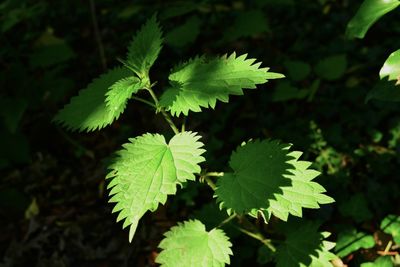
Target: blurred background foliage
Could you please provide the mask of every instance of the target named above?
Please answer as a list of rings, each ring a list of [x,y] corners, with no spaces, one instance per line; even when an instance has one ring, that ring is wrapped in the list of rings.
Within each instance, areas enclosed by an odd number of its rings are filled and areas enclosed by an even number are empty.
[[[160,132],[171,136],[166,124],[147,107],[139,103],[131,104],[121,118],[105,130],[87,134],[69,133],[50,122],[56,111],[91,80],[106,69],[117,64],[133,34],[148,17],[157,12],[165,35],[165,45],[150,75],[158,82],[157,89],[161,91],[166,84],[169,71],[174,64],[199,54],[247,53],[275,71],[286,74],[287,79],[270,83],[241,97],[231,97],[230,105],[219,103],[216,109],[189,115],[186,128],[200,133],[207,148],[207,169],[222,171],[226,168],[230,153],[240,143],[251,138],[275,138],[293,144],[295,149],[305,151],[305,158],[314,162],[314,167],[322,172],[319,181],[336,200],[335,204],[306,212],[305,217],[321,224],[322,228],[333,233],[329,240],[337,242],[336,252],[348,266],[359,266],[362,262],[374,261],[392,241],[391,256],[399,262],[399,244],[394,241],[399,232],[400,222],[390,231],[381,225],[388,214],[400,214],[400,178],[398,173],[400,144],[400,96],[397,92],[385,97],[372,91],[379,81],[379,69],[390,53],[400,47],[400,12],[391,12],[372,27],[363,40],[348,40],[345,36],[346,26],[362,1],[338,0],[252,0],[152,1],[148,0],[126,1],[98,0],[94,1],[5,0],[0,5],[0,87],[0,228],[0,266],[155,266],[154,259],[163,233],[178,221],[191,217],[200,219],[209,227],[215,226],[224,216],[213,203],[207,203],[213,194],[210,190],[196,183],[189,183],[163,207],[143,219],[134,242],[130,246],[120,225],[116,224],[106,197],[104,180],[106,163],[111,155],[127,138],[149,132]],[[228,225],[226,230],[234,243],[232,266],[274,266],[270,252],[256,242],[240,235]],[[274,226],[280,222],[274,221],[262,230],[274,236]],[[377,261],[384,262],[388,258],[380,257]],[[354,246],[345,245],[356,239]]]

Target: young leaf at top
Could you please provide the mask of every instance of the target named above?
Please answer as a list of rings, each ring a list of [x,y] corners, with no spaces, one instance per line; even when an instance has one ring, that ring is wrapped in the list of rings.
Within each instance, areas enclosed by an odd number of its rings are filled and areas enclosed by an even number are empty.
[[[305,221],[299,221],[295,223],[288,222],[283,228],[282,234],[285,236],[285,241],[277,247],[276,256],[277,267],[290,267],[294,266],[305,267],[330,267],[333,265],[329,262],[338,257],[329,251],[330,250],[335,247],[335,243],[324,240],[331,235],[327,232],[318,232],[319,224],[317,223]]]
[[[131,67],[135,70],[136,74],[141,78],[146,78],[151,67],[157,58],[162,47],[162,32],[155,15],[148,20],[136,34],[128,47],[127,61]]]
[[[83,89],[79,92],[79,95],[72,98],[69,104],[65,105],[63,109],[58,112],[54,119],[57,122],[72,130],[85,131],[83,130],[91,131],[103,128],[111,123],[118,118],[125,108],[126,98],[124,102],[122,96],[116,106],[111,95],[115,95],[115,87],[120,87],[119,91],[126,90],[120,86],[114,84],[121,80],[128,77],[133,74],[127,69],[123,67],[115,68],[102,75],[89,84],[87,88]],[[107,99],[111,100],[111,105],[107,105]],[[135,91],[129,89],[126,91]]]
[[[351,38],[363,38],[370,27],[381,17],[387,13],[391,11],[400,5],[400,0],[365,0],[360,7],[356,14],[347,25],[346,35]]]
[[[289,214],[302,217],[302,208],[319,208],[319,204],[333,203],[333,199],[323,194],[326,190],[320,185],[312,181],[320,173],[314,170],[308,169],[311,163],[298,160],[302,152],[289,152],[289,146],[275,141],[266,140],[249,142],[232,153],[229,164],[234,173],[227,173],[217,181],[216,195],[222,207],[228,208],[228,212],[234,211],[239,214],[248,213],[253,216],[262,215],[267,222],[271,214],[272,214],[283,220],[287,220]]]
[[[176,186],[188,180],[195,180],[194,174],[201,171],[199,164],[205,160],[201,155],[205,150],[201,148],[204,145],[198,141],[201,137],[191,132],[184,132],[176,135],[167,144],[163,135],[153,134],[145,134],[130,140],[130,143],[123,145],[124,149],[120,150],[117,154],[118,156],[114,164],[110,166],[111,171],[106,178],[111,178],[108,188],[112,188],[109,194],[110,198],[109,202],[116,202],[113,212],[120,212],[118,216],[117,221],[125,219],[123,226],[124,228],[130,225],[129,240],[131,241],[136,230],[140,218],[144,215],[147,210],[153,211],[157,209],[159,203],[164,204],[166,201],[167,195],[176,194]]]
[[[200,112],[202,107],[207,108],[209,107],[214,108],[217,100],[228,103],[229,95],[243,95],[243,89],[255,89],[257,84],[261,84],[265,83],[270,79],[284,78],[282,74],[268,72],[269,68],[260,68],[261,63],[254,63],[256,59],[246,59],[247,54],[236,57],[236,53],[232,53],[229,57],[225,56],[209,59],[202,57],[198,57],[176,67],[169,76],[171,88],[164,92],[159,103],[174,115],[178,116],[182,113],[186,116],[190,110],[194,112]]]
[[[164,234],[165,238],[161,242],[159,246],[162,250],[156,259],[156,262],[161,264],[164,267],[221,267],[230,263],[230,255],[233,254],[230,248],[232,245],[223,231],[219,229],[214,229],[208,232],[200,221],[196,220],[190,220],[183,223],[178,223],[178,226],[171,227],[171,230]]]
[[[400,49],[391,54],[387,59],[381,69],[379,75],[380,73],[380,78],[382,79],[388,76],[388,80],[390,81],[392,80],[396,80],[398,85],[399,83],[400,85]]]

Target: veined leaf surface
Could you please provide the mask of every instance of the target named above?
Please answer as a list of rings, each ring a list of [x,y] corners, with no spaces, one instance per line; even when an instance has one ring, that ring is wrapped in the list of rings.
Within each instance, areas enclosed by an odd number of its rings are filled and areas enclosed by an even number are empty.
[[[167,145],[164,136],[157,134],[145,134],[130,140],[130,143],[125,144],[123,149],[118,152],[118,156],[114,164],[110,166],[111,171],[107,177],[112,179],[107,188],[112,188],[110,192],[110,202],[116,202],[113,212],[120,212],[116,221],[125,220],[123,226],[124,228],[130,225],[129,239],[132,240],[138,224],[139,219],[144,215],[147,210],[155,211],[160,203],[163,204],[167,201],[167,195],[175,194],[177,185],[189,180],[195,180],[194,174],[200,172],[200,167],[198,164],[205,160],[201,155],[204,151],[202,143],[198,141],[201,137],[191,132],[185,132],[175,135]]]

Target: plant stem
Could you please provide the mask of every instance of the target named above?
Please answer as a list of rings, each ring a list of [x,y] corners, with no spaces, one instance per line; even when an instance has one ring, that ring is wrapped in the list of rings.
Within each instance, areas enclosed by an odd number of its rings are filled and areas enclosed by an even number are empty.
[[[202,176],[202,177],[207,183],[214,191],[216,190],[216,186],[214,182],[208,177],[206,176]]]
[[[265,237],[260,233],[259,232],[255,233],[249,231],[243,228],[236,226],[235,226],[238,230],[251,237],[258,240],[266,246],[273,252],[276,252],[276,249],[272,244],[270,239],[263,238]]]
[[[101,64],[104,72],[107,68],[107,64],[104,49],[99,29],[96,13],[94,0],[89,0],[90,4],[90,9],[91,17],[93,25],[95,36],[100,56],[101,62]]]
[[[217,227],[218,228],[222,227],[223,225],[227,223],[236,218],[236,214],[234,214],[230,216],[220,223]]]
[[[241,227],[235,226],[238,230],[246,234],[251,237],[256,239],[263,243],[266,246],[274,253],[277,249],[272,245],[272,241],[270,239],[266,239],[258,229],[256,226],[255,226],[244,217],[240,216],[235,213],[227,218],[218,225],[218,228],[225,224],[236,218],[241,222],[246,223],[248,227],[252,229],[254,232],[249,231]],[[170,126],[176,135],[180,132],[172,120],[171,116],[166,112],[164,108],[160,107],[158,98],[157,97],[151,88],[151,86],[147,86],[145,89],[149,92],[153,100],[155,105],[151,105],[156,107],[162,114],[167,122]],[[215,183],[208,177],[220,177],[224,176],[224,172],[208,172],[200,176],[200,179],[204,179],[208,185],[215,191],[217,187]],[[185,120],[182,126],[182,133],[185,129]],[[148,101],[142,99],[136,99],[143,102],[145,101],[148,102]]]
[[[202,176],[215,177],[220,177],[224,176],[224,172],[209,172],[207,173],[206,173]]]
[[[150,86],[144,88],[148,91],[152,98],[156,106],[159,107],[159,101],[153,90],[152,90]]]
[[[185,132],[186,124],[186,116],[184,116],[183,121],[181,127],[181,132]]]
[[[276,250],[270,239],[265,238],[255,225],[250,222],[246,217],[235,214],[234,214],[229,217],[220,223],[219,227],[226,223],[230,221],[234,218],[238,219],[240,223],[244,224],[246,227],[251,229],[251,231],[249,231],[243,228],[236,226],[235,227],[240,231],[260,241],[265,245],[273,252],[277,251]],[[205,180],[208,185],[211,188],[215,191],[216,190],[216,186],[214,182],[208,177],[215,176],[220,177],[224,175],[224,173],[222,172],[210,172],[204,174],[200,176],[200,178]]]
[[[392,241],[390,240],[385,248],[384,253],[388,253],[392,245]]]
[[[61,129],[61,128],[57,127],[56,128],[59,132],[71,145],[75,147],[79,150],[85,152],[83,153],[92,159],[96,158],[95,157],[93,152],[82,145],[78,142],[73,139],[66,133]]]
[[[179,130],[178,129],[174,123],[170,115],[162,108],[160,108],[160,110],[165,119],[170,126],[174,132],[175,134],[179,134]]]
[[[141,98],[140,97],[132,96],[132,100],[133,99],[146,104],[156,109],[157,108],[155,104],[151,103],[151,102]]]
[[[179,134],[179,130],[178,129],[174,123],[170,115],[166,112],[164,108],[160,107],[159,102],[157,97],[153,91],[150,86],[146,88],[145,88],[150,94],[158,110],[160,110],[161,113],[164,117],[167,122],[170,126],[172,130],[173,130],[175,134]]]

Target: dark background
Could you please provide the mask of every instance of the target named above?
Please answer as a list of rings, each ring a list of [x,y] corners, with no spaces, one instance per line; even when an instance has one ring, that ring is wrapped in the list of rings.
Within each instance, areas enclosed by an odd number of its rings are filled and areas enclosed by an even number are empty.
[[[57,111],[92,80],[107,68],[118,65],[117,57],[125,57],[127,44],[142,24],[156,12],[164,31],[165,45],[151,72],[152,80],[157,81],[156,93],[160,94],[166,84],[169,71],[174,64],[199,54],[213,55],[236,52],[256,58],[276,72],[284,73],[288,79],[270,82],[256,90],[248,90],[243,97],[231,97],[229,104],[218,103],[216,109],[189,115],[186,128],[200,133],[206,146],[207,169],[215,171],[225,171],[232,150],[243,141],[253,138],[275,138],[294,145],[294,149],[304,151],[303,158],[314,162],[314,167],[323,173],[317,180],[337,202],[305,213],[305,218],[322,221],[322,228],[333,233],[330,240],[334,241],[341,230],[352,227],[375,236],[377,245],[372,249],[358,251],[342,260],[351,266],[357,266],[362,262],[376,258],[380,246],[379,223],[388,214],[400,214],[399,178],[400,116],[398,103],[364,99],[379,80],[378,71],[389,54],[400,47],[400,12],[392,11],[371,28],[364,40],[347,40],[344,34],[347,24],[362,1],[331,0],[173,1],[125,1],[97,0],[93,11],[90,1],[44,1],[14,0],[0,2],[0,87],[0,259],[0,266],[97,266],[153,266],[162,234],[178,222],[194,216],[211,225],[210,218],[225,217],[212,204],[212,191],[202,184],[190,183],[156,212],[147,214],[141,221],[133,243],[129,245],[127,231],[122,231],[120,223],[115,223],[116,215],[111,214],[112,205],[108,204],[104,179],[110,156],[129,138],[148,132],[172,135],[168,125],[148,107],[138,102],[132,102],[120,119],[105,129],[91,133],[71,133],[51,122]],[[263,261],[258,252],[260,245],[257,241],[234,234],[232,266],[261,266]],[[97,20],[100,40],[96,36],[93,15]]]

